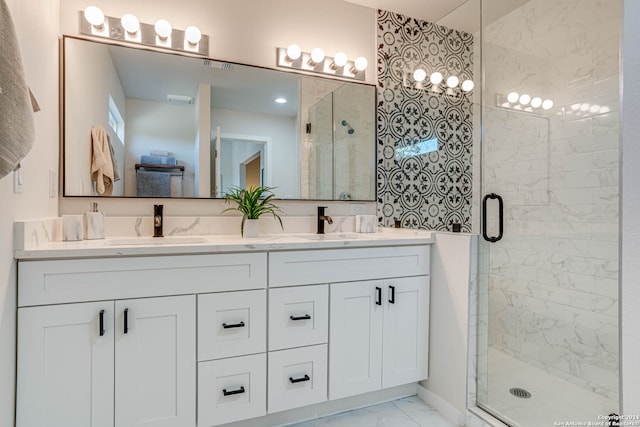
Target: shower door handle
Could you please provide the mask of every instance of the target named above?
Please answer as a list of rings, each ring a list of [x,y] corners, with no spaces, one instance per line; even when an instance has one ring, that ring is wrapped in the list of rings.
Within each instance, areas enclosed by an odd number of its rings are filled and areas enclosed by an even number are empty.
[[[503,235],[504,224],[503,213],[503,201],[502,197],[494,193],[491,193],[484,196],[482,203],[482,230],[483,238],[487,241],[492,242],[496,242],[502,239]],[[498,236],[491,236],[491,237],[487,235],[487,201],[490,199],[497,199],[498,203],[499,223],[499,232]]]

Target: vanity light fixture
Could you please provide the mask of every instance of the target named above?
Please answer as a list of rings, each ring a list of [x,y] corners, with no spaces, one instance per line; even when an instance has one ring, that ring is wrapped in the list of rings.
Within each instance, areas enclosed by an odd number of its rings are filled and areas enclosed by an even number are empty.
[[[426,79],[427,75],[427,72],[424,70],[420,68],[419,68],[415,70],[413,74],[413,77],[416,82],[422,82]]]
[[[411,73],[404,74],[404,85],[410,89],[428,90],[434,93],[440,94],[444,93],[451,96],[457,96],[462,93],[467,93],[473,90],[474,84],[471,79],[465,79],[461,84],[461,78],[455,75],[449,75],[446,80],[441,72],[435,71],[430,74],[423,68],[417,68]],[[429,77],[429,81],[425,84],[427,77]]]
[[[102,37],[110,39],[156,47],[187,52],[204,56],[209,56],[209,38],[205,35],[195,26],[189,26],[185,31],[174,29],[167,20],[160,19],[153,24],[141,23],[137,17],[130,13],[126,13],[120,18],[105,16],[101,10],[94,6],[89,6],[79,13],[80,34]]]
[[[326,56],[323,49],[316,47],[310,52],[304,52],[298,44],[291,44],[286,48],[276,47],[276,63],[278,67],[287,68],[357,80],[365,81],[365,70],[369,62],[363,57],[359,57],[354,61],[350,61],[345,52],[337,52],[333,58]]]
[[[543,102],[543,98],[538,96],[532,96],[526,93],[520,94],[518,92],[512,91],[507,94],[506,96],[501,94],[496,94],[496,106],[507,109],[511,109],[531,113],[543,114],[543,111],[552,109],[554,104],[551,99],[545,99]],[[579,110],[583,106],[579,104],[576,104],[571,107],[575,111]],[[588,105],[586,109],[590,109]]]
[[[474,89],[474,82],[471,80],[466,80],[462,83],[461,87],[464,92],[469,92]]]
[[[430,82],[434,85],[439,85],[443,80],[443,75],[439,72],[435,72],[430,75]]]

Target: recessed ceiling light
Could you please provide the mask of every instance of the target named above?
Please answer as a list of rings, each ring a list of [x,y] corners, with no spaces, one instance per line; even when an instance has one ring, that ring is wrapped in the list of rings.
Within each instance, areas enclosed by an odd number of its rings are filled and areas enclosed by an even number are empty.
[[[285,103],[288,101],[284,98],[280,97],[275,99],[275,102],[281,104]]]

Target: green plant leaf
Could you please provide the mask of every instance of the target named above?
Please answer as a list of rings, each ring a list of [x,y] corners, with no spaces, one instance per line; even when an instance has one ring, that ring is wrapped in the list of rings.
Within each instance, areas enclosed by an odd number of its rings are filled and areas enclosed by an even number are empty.
[[[243,237],[244,226],[246,219],[256,219],[265,214],[270,214],[279,221],[282,229],[284,229],[281,217],[279,216],[280,208],[271,201],[276,197],[272,191],[273,187],[259,186],[246,189],[236,187],[232,188],[225,196],[225,204],[235,204],[235,206],[231,206],[223,210],[221,213],[232,210],[238,211],[244,215],[241,224],[241,234]]]

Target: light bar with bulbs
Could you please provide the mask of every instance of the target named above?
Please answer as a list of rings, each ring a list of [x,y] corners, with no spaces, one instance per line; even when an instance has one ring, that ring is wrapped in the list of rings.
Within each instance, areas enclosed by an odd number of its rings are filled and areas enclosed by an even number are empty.
[[[316,48],[309,52],[304,52],[298,44],[293,44],[285,48],[277,48],[277,67],[289,68],[357,80],[364,81],[366,77],[365,72],[368,65],[367,59],[363,57],[359,57],[352,61],[348,59],[344,52],[337,52],[334,57],[327,57],[321,48]]]
[[[188,52],[205,56],[209,56],[209,38],[205,35],[195,26],[190,26],[183,30],[174,29],[168,21],[163,19],[156,21],[153,25],[140,22],[134,14],[126,13],[120,18],[106,16],[97,6],[89,6],[79,13],[80,29],[81,34],[140,44],[179,51]]]
[[[506,95],[500,94],[496,94],[496,106],[498,107],[539,114],[552,109],[554,105],[553,100],[549,99],[544,99],[538,96],[532,96],[526,93],[520,94],[518,92],[512,91]]]
[[[437,71],[430,74],[422,68],[418,68],[414,71],[404,75],[404,83],[405,87],[430,91],[439,94],[446,94],[452,96],[458,96],[461,94],[467,94],[474,89],[474,82],[470,79],[464,79],[461,83],[461,78],[455,75],[450,75],[445,79],[443,74]]]

